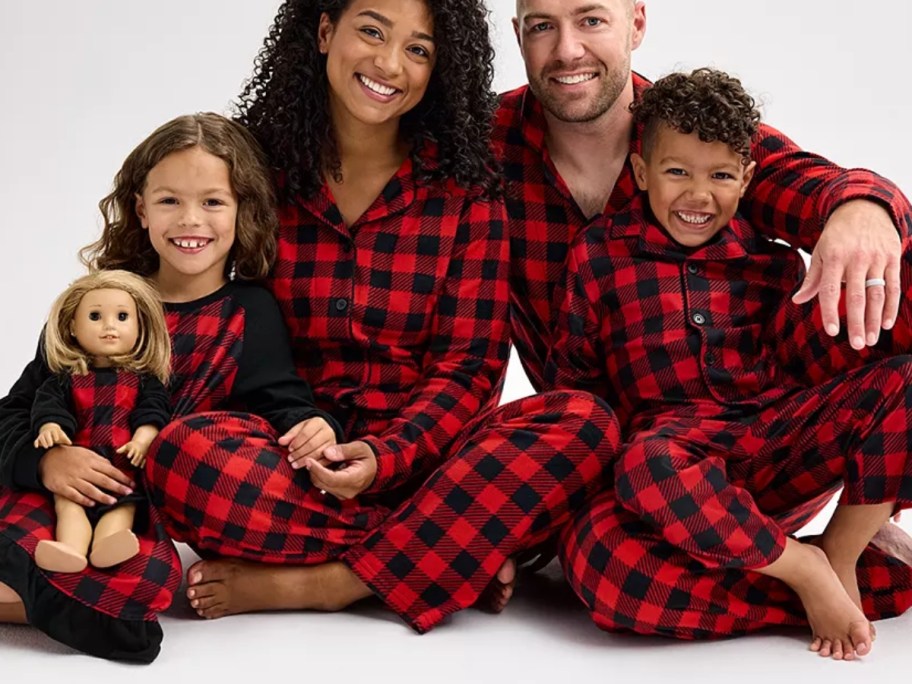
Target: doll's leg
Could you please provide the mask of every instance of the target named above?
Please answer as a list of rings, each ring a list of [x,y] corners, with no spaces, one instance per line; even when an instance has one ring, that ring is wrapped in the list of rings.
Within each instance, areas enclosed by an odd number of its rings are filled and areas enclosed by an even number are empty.
[[[132,531],[135,512],[135,504],[127,504],[117,507],[106,513],[100,518],[96,526],[90,561],[95,568],[107,568],[123,562],[135,556],[139,550],[138,539]]]
[[[43,540],[38,543],[35,552],[35,562],[38,567],[55,572],[81,572],[87,565],[86,555],[92,535],[92,529],[83,507],[63,497],[55,496],[54,500],[57,519],[56,534],[57,540]]]

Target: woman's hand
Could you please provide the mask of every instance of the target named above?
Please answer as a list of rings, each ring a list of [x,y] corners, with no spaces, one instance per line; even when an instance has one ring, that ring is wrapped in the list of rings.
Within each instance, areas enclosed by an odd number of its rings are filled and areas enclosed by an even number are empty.
[[[111,505],[117,502],[111,494],[124,495],[131,494],[135,485],[131,478],[94,451],[79,446],[57,446],[48,450],[39,462],[39,475],[44,486],[54,494],[65,498],[86,507],[91,507],[98,503]]]
[[[320,459],[324,464],[327,460],[320,458],[326,448],[336,444],[335,432],[327,421],[319,416],[299,422],[277,440],[281,446],[285,446],[289,449],[288,459],[294,469],[304,467],[304,458],[308,457]]]
[[[344,500],[356,497],[369,487],[375,479],[377,468],[376,456],[371,448],[362,440],[328,447],[323,452],[321,460],[330,461],[329,469],[313,458],[305,458],[304,466],[308,469],[313,485],[324,491]]]

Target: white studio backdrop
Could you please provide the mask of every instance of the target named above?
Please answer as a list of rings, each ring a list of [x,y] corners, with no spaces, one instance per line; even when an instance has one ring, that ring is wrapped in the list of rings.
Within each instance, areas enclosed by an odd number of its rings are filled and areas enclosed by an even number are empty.
[[[35,341],[51,301],[81,270],[75,255],[80,247],[96,238],[100,225],[96,206],[126,154],[158,125],[182,113],[205,110],[227,113],[230,102],[238,93],[280,3],[276,0],[0,0],[0,280],[2,327],[0,393],[4,395],[34,351]],[[634,55],[634,68],[652,79],[673,70],[711,65],[736,74],[762,103],[766,120],[807,148],[824,154],[842,165],[869,167],[895,180],[907,194],[912,193],[912,143],[908,131],[912,116],[912,96],[905,80],[912,61],[912,8],[903,0],[883,0],[878,3],[836,3],[826,0],[739,2],[716,0],[653,0],[647,3],[648,27],[644,44]],[[512,30],[513,0],[488,0],[497,52],[497,90],[512,88],[524,83],[525,75]],[[531,391],[517,363],[512,363],[504,399],[522,396]]]

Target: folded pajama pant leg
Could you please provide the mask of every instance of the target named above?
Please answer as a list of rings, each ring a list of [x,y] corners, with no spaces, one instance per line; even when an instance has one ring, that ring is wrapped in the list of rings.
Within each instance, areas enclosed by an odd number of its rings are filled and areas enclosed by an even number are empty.
[[[912,479],[908,455],[912,449],[908,420],[911,405],[909,357],[896,357],[858,370],[818,388],[797,393],[765,411],[737,440],[738,448],[756,456],[726,460],[712,453],[711,442],[678,427],[677,462],[647,444],[654,433],[639,441],[640,449],[619,456],[617,492],[604,492],[566,529],[561,542],[561,561],[569,581],[602,629],[694,639],[738,635],[771,626],[805,624],[805,614],[796,596],[782,582],[747,570],[778,558],[781,535],[794,533],[825,496],[844,484],[843,504],[896,503],[897,508],[909,507]],[[858,576],[864,611],[872,620],[895,616],[912,606],[912,550],[875,538],[859,559]],[[679,459],[684,444],[692,454],[709,454],[703,461]],[[742,548],[745,556],[725,556]]]
[[[388,509],[356,499],[344,501],[322,494],[311,483],[307,470],[294,471],[287,460],[287,449],[278,445],[276,433],[266,421],[248,413],[214,412],[191,415],[175,421],[164,428],[150,451],[147,466],[150,498],[163,514],[168,532],[177,540],[190,544],[202,557],[234,557],[262,563],[312,565],[332,560],[390,514]]]
[[[534,547],[558,532],[589,499],[606,486],[619,435],[618,423],[605,403],[585,393],[550,392],[499,407],[484,424],[453,450],[453,455],[418,490],[411,500],[395,511],[385,523],[340,558],[353,572],[416,631],[426,632],[446,616],[474,604],[504,562],[515,553]]]
[[[149,663],[157,657],[162,639],[162,631],[156,615],[169,607],[181,581],[180,559],[156,511],[150,511],[148,528],[138,532],[139,553],[131,559],[113,568],[101,570],[90,566],[80,573],[55,573],[39,569],[34,562],[34,550],[41,539],[54,539],[56,519],[51,495],[33,492],[19,492],[0,487],[0,581],[15,590],[23,600],[29,623],[54,639],[88,654],[110,659]]]

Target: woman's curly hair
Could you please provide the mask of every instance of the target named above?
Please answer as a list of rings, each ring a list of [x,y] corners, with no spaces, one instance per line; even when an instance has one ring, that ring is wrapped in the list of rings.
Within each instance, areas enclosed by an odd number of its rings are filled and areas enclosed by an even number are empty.
[[[718,70],[699,68],[689,74],[673,73],[660,79],[650,88],[643,93],[642,98],[631,105],[635,123],[643,125],[643,150],[647,155],[653,144],[658,126],[664,124],[684,134],[696,133],[703,142],[722,142],[741,155],[744,165],[749,164],[751,142],[758,130],[760,115],[754,99],[746,93],[738,79]]]
[[[226,277],[232,273],[240,280],[259,280],[266,276],[275,258],[278,221],[276,213],[273,180],[263,153],[254,137],[239,123],[215,113],[199,113],[178,117],[160,126],[130,153],[115,177],[112,192],[101,200],[99,207],[105,222],[101,238],[79,251],[82,262],[92,270],[122,269],[147,277],[159,269],[159,258],[136,213],[136,196],[143,193],[150,170],[169,154],[197,147],[223,160],[228,167],[231,187],[237,199],[236,237],[226,264]]]
[[[256,61],[254,75],[246,84],[236,104],[238,119],[256,136],[282,180],[279,191],[282,204],[312,196],[321,187],[324,168],[338,174],[340,163],[331,125],[325,57],[318,50],[318,26],[324,12],[335,25],[352,0],[287,0],[280,8]],[[497,99],[492,91],[494,53],[489,38],[487,11],[481,0],[426,0],[434,22],[436,61],[426,93],[418,105],[402,117],[401,131],[411,146],[411,157],[419,180],[453,179],[459,186],[481,190],[485,196],[496,196],[500,190],[500,174],[489,145]],[[437,153],[434,164],[424,164],[420,154],[425,140],[437,144]]]

